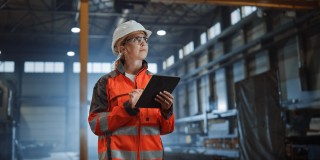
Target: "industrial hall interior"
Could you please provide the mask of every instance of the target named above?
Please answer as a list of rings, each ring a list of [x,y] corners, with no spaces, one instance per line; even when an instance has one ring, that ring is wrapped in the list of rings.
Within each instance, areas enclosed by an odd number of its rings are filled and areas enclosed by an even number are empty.
[[[0,0],[0,160],[320,160],[320,0]],[[152,108],[139,108],[133,104],[132,96],[135,92],[143,95],[145,88],[136,85],[140,75],[122,73],[121,69],[129,70],[127,49],[147,47],[138,51],[148,54],[140,62],[147,69],[143,74],[152,77],[180,78],[179,82],[163,97],[172,100],[166,111],[164,108],[168,101],[149,100],[160,105]],[[117,121],[111,117],[121,111],[122,115],[116,118],[134,117],[136,130],[125,133],[112,127],[125,122]],[[133,37],[124,39],[115,34],[119,26],[133,21],[140,29],[129,33],[147,37]],[[133,93],[125,93],[125,86],[111,86],[122,80],[127,84],[132,84]],[[159,116],[148,121],[138,117],[147,111],[147,114],[158,112]],[[157,139],[160,143],[149,145],[150,150],[144,150],[152,139]],[[151,90],[159,89],[158,87],[165,87],[171,83],[162,80],[163,86],[155,86]],[[148,127],[159,131],[145,136]],[[100,136],[92,130],[105,129]],[[116,146],[128,145],[125,151]],[[160,127],[150,127],[150,125],[161,123]],[[135,137],[134,143],[126,139]],[[112,89],[124,95],[116,95]],[[126,119],[126,125],[134,122]],[[114,137],[126,137],[116,141]],[[118,48],[124,47],[123,55]],[[157,145],[157,152],[151,149]],[[101,84],[100,90],[97,89],[97,84]],[[146,158],[146,155],[159,158]],[[100,105],[100,109],[91,108]],[[149,78],[140,80],[148,82]],[[129,155],[136,155],[128,159]],[[161,131],[172,128],[166,132]],[[133,116],[130,111],[135,111]]]

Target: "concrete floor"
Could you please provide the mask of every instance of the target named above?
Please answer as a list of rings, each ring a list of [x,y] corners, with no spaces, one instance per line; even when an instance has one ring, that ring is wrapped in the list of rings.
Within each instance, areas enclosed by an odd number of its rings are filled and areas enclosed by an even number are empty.
[[[53,152],[55,153],[50,153],[50,156],[41,158],[33,159],[23,159],[26,160],[79,160],[79,154],[74,152]]]

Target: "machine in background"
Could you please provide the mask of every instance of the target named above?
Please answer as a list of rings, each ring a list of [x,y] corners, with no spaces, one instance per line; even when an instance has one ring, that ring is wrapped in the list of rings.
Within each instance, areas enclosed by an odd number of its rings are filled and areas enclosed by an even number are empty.
[[[0,149],[1,147],[0,155],[0,159],[7,160],[7,159],[11,159],[13,160],[18,159],[19,154],[17,150],[16,144],[18,144],[17,135],[17,126],[19,121],[20,113],[19,105],[17,104],[16,97],[16,91],[15,86],[12,82],[8,81],[0,80]]]

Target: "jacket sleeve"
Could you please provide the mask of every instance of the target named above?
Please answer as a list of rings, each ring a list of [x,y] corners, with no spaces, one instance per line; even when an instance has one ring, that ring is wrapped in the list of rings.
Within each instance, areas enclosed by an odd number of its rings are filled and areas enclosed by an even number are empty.
[[[172,107],[167,111],[161,111],[163,110],[159,109],[159,119],[161,127],[160,128],[160,133],[161,135],[168,134],[174,131],[174,120],[175,120],[173,112],[173,107]]]
[[[91,129],[94,134],[99,135],[104,135],[109,132],[110,133],[116,129],[126,124],[134,116],[139,112],[130,108],[126,108],[124,103],[122,106],[110,106],[109,97],[107,93],[107,80],[111,77],[105,76],[101,77],[94,87],[93,92],[88,119],[89,124]]]

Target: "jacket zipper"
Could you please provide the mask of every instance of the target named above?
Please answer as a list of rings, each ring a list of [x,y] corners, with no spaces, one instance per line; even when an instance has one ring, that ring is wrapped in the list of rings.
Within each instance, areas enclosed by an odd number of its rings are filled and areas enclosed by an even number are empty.
[[[139,116],[138,119],[139,119],[138,126],[138,147],[137,156],[137,160],[140,160],[140,147],[141,131],[141,117],[140,119],[141,115],[140,117],[141,112],[139,112],[138,115]],[[145,69],[145,67],[141,69],[137,74],[134,79],[134,86],[136,90],[138,88],[136,80],[138,75]],[[126,77],[129,81],[129,78],[125,76]]]

